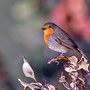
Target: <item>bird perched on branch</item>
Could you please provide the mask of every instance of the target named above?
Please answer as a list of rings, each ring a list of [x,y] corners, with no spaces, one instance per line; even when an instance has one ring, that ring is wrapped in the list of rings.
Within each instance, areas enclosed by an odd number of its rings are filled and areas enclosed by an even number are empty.
[[[45,24],[44,25],[42,29],[44,32],[44,40],[46,44],[51,50],[56,51],[62,54],[66,54],[68,56],[75,56],[79,59],[81,59],[82,55],[85,55],[83,53],[78,47],[67,33],[55,24],[50,22]]]

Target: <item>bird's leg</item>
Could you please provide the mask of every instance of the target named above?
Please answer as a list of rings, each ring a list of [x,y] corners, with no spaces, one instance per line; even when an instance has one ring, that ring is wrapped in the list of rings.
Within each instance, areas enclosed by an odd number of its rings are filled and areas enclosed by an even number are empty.
[[[64,57],[63,53],[62,53],[55,59],[61,59],[59,58]]]

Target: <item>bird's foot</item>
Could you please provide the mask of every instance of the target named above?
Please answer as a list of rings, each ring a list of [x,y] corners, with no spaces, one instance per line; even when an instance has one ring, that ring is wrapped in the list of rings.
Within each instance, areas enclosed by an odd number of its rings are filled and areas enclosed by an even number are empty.
[[[69,58],[66,56],[58,56],[57,58],[53,59],[52,59],[47,63],[49,64],[53,63],[57,63],[58,66],[60,60],[62,60],[66,62],[68,62]]]
[[[55,63],[57,63],[58,66],[59,62],[59,59],[57,58],[55,59],[50,59],[52,60],[48,61],[48,64]]]

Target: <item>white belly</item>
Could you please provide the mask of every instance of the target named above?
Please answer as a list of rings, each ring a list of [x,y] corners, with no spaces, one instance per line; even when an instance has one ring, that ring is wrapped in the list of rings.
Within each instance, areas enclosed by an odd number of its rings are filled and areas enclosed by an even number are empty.
[[[51,49],[58,52],[62,53],[66,53],[67,51],[67,49],[65,47],[58,44],[57,44],[53,43],[55,44],[50,44],[49,47]]]
[[[62,53],[66,53],[67,52],[67,48],[63,46],[59,43],[55,41],[55,39],[51,36],[50,35],[49,42],[49,48],[55,51]]]

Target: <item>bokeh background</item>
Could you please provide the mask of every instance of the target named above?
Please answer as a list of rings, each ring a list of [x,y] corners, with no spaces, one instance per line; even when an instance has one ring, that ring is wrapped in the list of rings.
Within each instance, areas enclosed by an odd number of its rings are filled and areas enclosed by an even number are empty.
[[[61,85],[58,81],[60,76],[60,74],[63,70],[63,62],[58,66],[55,64],[47,65],[48,60],[50,60],[52,56],[53,58],[58,56],[59,54],[47,48],[44,42],[43,37],[43,32],[41,29],[44,23],[49,22],[53,22],[55,23],[65,30],[75,41],[79,47],[83,50],[86,55],[90,58],[90,0],[0,0],[0,90],[22,90],[23,88],[19,82],[18,83],[18,78],[20,78],[25,81],[28,82],[32,82],[32,79],[27,78],[23,75],[22,68],[23,61],[21,56],[25,56],[35,72],[35,73],[37,80],[43,83],[45,79],[50,83],[61,89],[59,90],[65,90],[65,89],[62,84]]]

